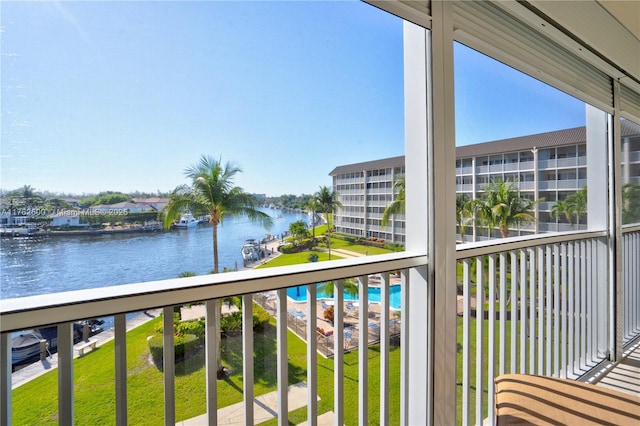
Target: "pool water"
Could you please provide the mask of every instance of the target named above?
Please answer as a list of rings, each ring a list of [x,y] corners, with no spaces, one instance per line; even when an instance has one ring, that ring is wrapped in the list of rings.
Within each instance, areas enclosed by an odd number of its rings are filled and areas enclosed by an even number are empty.
[[[287,288],[287,295],[289,297],[297,302],[306,302],[307,296],[306,286],[299,286]],[[389,290],[390,296],[390,305],[392,309],[400,310],[401,306],[401,285],[392,285]],[[380,301],[380,287],[370,287],[368,289],[368,298],[370,302],[379,303]],[[317,299],[329,299],[334,298],[329,294],[327,294],[317,289]],[[353,296],[345,292],[344,293],[344,301],[357,301],[359,296]]]

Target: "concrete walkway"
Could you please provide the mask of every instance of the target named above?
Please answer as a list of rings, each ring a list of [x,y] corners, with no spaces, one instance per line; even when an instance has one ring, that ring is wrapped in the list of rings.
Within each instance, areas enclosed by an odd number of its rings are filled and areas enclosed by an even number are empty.
[[[351,258],[364,256],[362,254],[355,252],[343,249],[333,249],[332,247],[331,252],[332,254],[336,254],[342,258]],[[328,249],[324,251],[328,252]]]
[[[269,420],[277,416],[277,392],[274,391],[254,398],[254,424],[258,424]],[[218,425],[244,425],[244,403],[242,402],[218,409]],[[288,396],[289,412],[298,409],[307,405],[307,386],[305,382],[301,382],[288,387]],[[206,414],[177,423],[177,425],[184,426],[195,426],[208,424]]]

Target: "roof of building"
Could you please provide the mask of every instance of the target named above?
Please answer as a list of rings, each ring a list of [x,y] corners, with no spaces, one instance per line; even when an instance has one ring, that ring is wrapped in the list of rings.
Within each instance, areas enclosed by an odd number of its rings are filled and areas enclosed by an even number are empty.
[[[534,148],[544,148],[581,143],[586,142],[586,129],[584,126],[575,128],[549,132],[506,139],[463,146],[456,147],[456,158],[469,157],[527,150]]]
[[[156,203],[168,203],[169,199],[167,198],[154,197],[150,198],[133,198],[134,203],[145,203],[149,204]]]
[[[547,148],[557,146],[569,145],[586,142],[586,126],[536,134],[463,146],[456,147],[456,158],[470,157],[511,152],[527,150],[534,148]],[[640,126],[632,122],[624,120],[621,125],[622,136],[640,135]]]
[[[331,176],[347,173],[356,172],[394,167],[404,167],[404,156],[395,157],[382,159],[346,165],[336,167],[328,174]]]
[[[569,145],[586,142],[586,126],[536,134],[463,146],[456,147],[456,158],[461,158],[495,154],[529,150],[535,147],[540,148]],[[331,176],[358,171],[404,166],[404,156],[383,159],[339,166],[332,170],[329,174]],[[623,120],[621,126],[622,137],[640,135],[640,126],[628,120]]]

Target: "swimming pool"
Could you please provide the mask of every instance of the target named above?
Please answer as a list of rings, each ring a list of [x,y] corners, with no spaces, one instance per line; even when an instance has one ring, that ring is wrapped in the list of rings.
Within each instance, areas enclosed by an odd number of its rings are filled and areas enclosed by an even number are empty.
[[[306,286],[299,286],[287,288],[287,295],[289,297],[297,302],[306,302],[307,298]],[[392,309],[400,310],[401,304],[401,285],[392,285],[389,290],[390,296],[390,305]],[[368,298],[370,302],[379,303],[380,301],[380,287],[370,287],[368,289]],[[317,295],[317,299],[328,299],[333,298],[328,294],[321,292],[318,288]],[[353,296],[344,292],[344,301],[354,301],[358,300],[358,296]]]

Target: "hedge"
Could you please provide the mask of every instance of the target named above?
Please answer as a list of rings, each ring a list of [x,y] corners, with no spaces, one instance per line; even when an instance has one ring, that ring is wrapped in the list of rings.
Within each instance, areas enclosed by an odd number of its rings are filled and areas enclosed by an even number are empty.
[[[182,361],[186,355],[198,348],[200,343],[198,336],[191,334],[181,335],[174,335],[174,358],[175,362]],[[149,348],[153,360],[156,365],[162,365],[163,359],[163,334],[154,334],[148,341]]]

